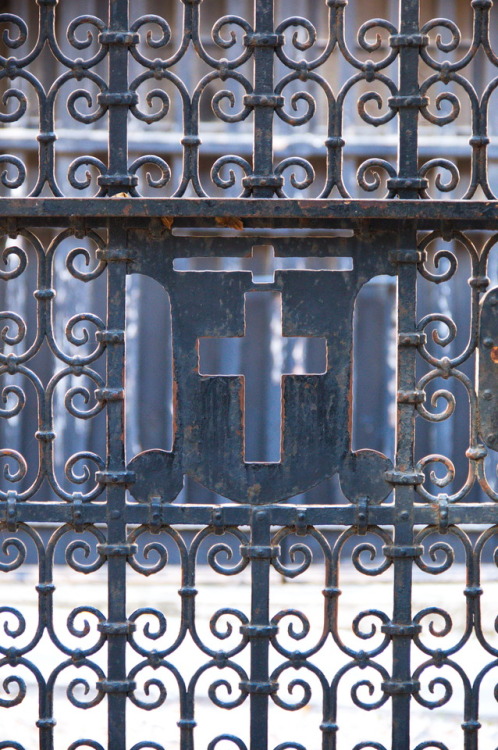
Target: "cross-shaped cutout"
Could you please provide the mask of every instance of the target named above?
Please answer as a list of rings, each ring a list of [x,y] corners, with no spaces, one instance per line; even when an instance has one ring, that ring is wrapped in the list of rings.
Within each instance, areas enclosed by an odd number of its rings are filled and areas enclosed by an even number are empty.
[[[321,257],[276,257],[274,247],[270,245],[254,245],[250,258],[237,258],[235,264],[233,257],[228,258],[206,257],[184,258],[176,258],[172,264],[175,271],[225,271],[242,270],[251,271],[253,284],[274,283],[276,270],[289,270],[293,269],[319,271],[351,271],[353,267],[353,259],[349,257],[337,257],[333,256]],[[191,267],[194,262],[195,268]],[[223,265],[220,261],[224,261]]]
[[[277,309],[271,320],[271,335],[263,337],[269,348],[266,357],[269,371],[266,375],[270,378],[275,395],[273,407],[278,413],[279,429],[269,430],[265,449],[258,448],[257,436],[249,433],[251,429],[260,429],[265,423],[265,414],[260,412],[258,416],[263,418],[255,420],[248,419],[250,409],[268,410],[271,404],[265,404],[261,398],[261,380],[265,373],[253,358],[262,353],[262,361],[266,355],[260,350],[263,338],[261,327],[261,292],[249,292],[245,294],[245,328],[243,337],[228,337],[216,339],[205,337],[199,338],[199,374],[211,376],[220,375],[243,376],[245,381],[244,428],[244,460],[254,462],[279,462],[281,458],[282,420],[281,409],[282,375],[299,374],[317,375],[325,373],[327,369],[327,347],[325,338],[313,337],[312,341],[317,342],[319,366],[312,372],[307,371],[304,364],[305,357],[301,356],[292,362],[292,366],[286,365],[283,345],[288,342],[306,352],[305,346],[310,337],[286,337],[282,335],[282,317],[281,294],[269,291],[263,295],[275,300]],[[238,368],[226,361],[226,342],[240,341],[241,351],[240,360],[242,364]],[[211,355],[215,354],[219,364],[213,367],[206,366],[206,347]],[[237,368],[241,372],[233,372]]]

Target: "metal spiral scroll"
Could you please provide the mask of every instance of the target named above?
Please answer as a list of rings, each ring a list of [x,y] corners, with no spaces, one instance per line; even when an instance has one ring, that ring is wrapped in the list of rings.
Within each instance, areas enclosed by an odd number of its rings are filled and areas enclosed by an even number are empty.
[[[216,524],[203,528],[188,545],[180,533],[172,527],[162,526],[160,537],[141,545],[141,538],[151,530],[147,525],[136,528],[128,538],[130,548],[138,544],[140,551],[128,556],[128,563],[136,573],[152,577],[168,575],[169,559],[179,556],[181,579],[179,594],[181,605],[180,627],[174,632],[161,608],[143,607],[129,614],[129,645],[138,658],[126,677],[134,687],[128,698],[139,709],[153,712],[177,695],[180,707],[179,725],[186,728],[194,721],[200,681],[205,675],[210,679],[208,696],[214,708],[229,709],[242,705],[248,698],[249,676],[240,661],[250,648],[251,614],[226,605],[212,612],[208,636],[198,630],[195,605],[197,567],[203,549],[208,563],[218,576],[240,576],[248,566],[247,550],[252,542],[241,528]],[[335,725],[338,718],[338,697],[343,679],[358,670],[366,670],[366,679],[357,678],[351,689],[351,703],[368,712],[382,705],[389,699],[380,686],[390,677],[387,671],[376,659],[389,646],[389,639],[378,631],[378,625],[389,623],[388,614],[374,609],[359,611],[351,625],[356,641],[376,641],[369,650],[353,648],[342,641],[338,633],[340,560],[346,543],[356,539],[354,529],[346,530],[332,546],[322,532],[309,525],[287,552],[289,561],[282,556],[281,548],[296,529],[282,528],[271,538],[271,548],[278,552],[271,559],[276,572],[289,579],[304,575],[313,561],[312,546],[317,544],[324,559],[323,630],[314,643],[310,643],[310,624],[304,612],[291,608],[275,613],[269,622],[269,641],[280,662],[269,675],[270,684],[277,686],[270,696],[276,707],[288,711],[300,711],[311,699],[312,682],[317,680],[323,696],[323,725]],[[380,552],[379,547],[370,542],[357,544],[353,552],[353,562],[360,574],[381,576],[392,564]],[[176,653],[188,637],[207,660],[186,680],[176,661]],[[320,653],[331,639],[346,657],[344,665],[334,677],[319,662]],[[223,742],[242,748],[248,746],[244,738],[225,733],[212,738],[208,746],[214,748]],[[392,543],[392,537],[380,528],[372,526],[369,530],[381,545]],[[290,648],[283,644],[280,634],[285,631],[296,646]],[[290,741],[280,743],[279,748],[305,748],[302,744]],[[145,740],[135,747],[161,747],[157,743]],[[172,681],[175,687],[171,692],[166,684]],[[307,644],[299,649],[300,641]]]
[[[93,180],[89,167],[97,171],[93,192],[103,197],[114,180],[103,160],[83,153],[74,160],[63,180],[57,169],[55,135],[59,107],[64,105],[73,121],[84,127],[103,122],[111,106],[126,106],[132,117],[147,125],[182,121],[183,169],[172,180],[171,167],[159,154],[142,155],[129,164],[123,187],[132,195],[138,195],[136,170],[147,162],[155,170],[146,176],[147,188],[181,197],[191,190],[199,197],[211,196],[215,188],[230,189],[236,180],[222,179],[214,166],[211,181],[200,176],[198,159],[205,127],[201,115],[204,98],[221,126],[249,120],[249,129],[263,108],[270,111],[271,124],[283,123],[302,132],[316,122],[323,136],[321,156],[325,164],[325,177],[319,181],[309,160],[300,159],[305,177],[284,176],[278,159],[261,173],[254,163],[238,181],[240,195],[251,195],[255,186],[270,185],[279,197],[310,190],[312,195],[327,198],[336,190],[341,197],[352,197],[356,188],[393,198],[398,194],[398,176],[394,161],[369,159],[359,166],[357,185],[348,184],[341,164],[347,137],[345,123],[355,108],[363,123],[375,128],[389,124],[405,106],[415,106],[430,125],[444,129],[462,121],[462,103],[472,111],[468,128],[471,177],[463,188],[465,200],[473,198],[480,187],[488,199],[497,197],[487,172],[488,121],[498,87],[498,76],[491,76],[482,90],[473,83],[472,66],[481,52],[493,72],[498,65],[498,55],[491,42],[491,3],[473,3],[474,24],[469,48],[461,54],[462,34],[454,20],[434,18],[422,27],[412,43],[418,47],[419,65],[429,70],[409,105],[400,96],[396,65],[404,44],[402,32],[389,19],[373,18],[356,30],[355,48],[349,44],[351,19],[346,3],[327,1],[321,9],[324,23],[318,28],[307,18],[296,16],[276,20],[263,32],[255,29],[251,20],[232,14],[218,18],[211,29],[206,28],[204,9],[199,2],[183,2],[183,22],[173,27],[169,20],[153,13],[129,18],[126,45],[133,71],[123,101],[117,102],[109,92],[108,73],[101,72],[112,51],[112,32],[106,19],[84,14],[72,20],[66,34],[71,52],[63,52],[56,3],[38,3],[40,31],[36,36],[21,17],[11,13],[0,14],[3,31],[3,54],[0,58],[0,80],[7,81],[0,121],[7,126],[26,123],[28,104],[33,99],[39,115],[40,158],[35,176],[15,153],[0,156],[1,182],[8,191],[24,186],[29,194],[37,197],[47,188],[55,197],[68,193],[68,189],[90,190]],[[456,163],[439,157],[421,165],[416,180],[421,198],[435,197],[431,179],[437,191],[454,193],[462,182]],[[37,74],[38,60],[48,48],[54,64],[53,81],[44,86]],[[187,85],[182,69],[193,52],[200,72]],[[274,57],[274,71],[260,67],[258,53],[265,44]],[[328,71],[340,61],[346,73],[334,88]],[[241,153],[223,157],[226,163],[240,164]]]
[[[455,230],[444,234],[437,230],[426,235],[419,244],[420,253],[419,274],[430,283],[439,285],[454,283],[459,272],[458,253],[463,253],[470,261],[471,274],[468,279],[470,316],[466,334],[467,342],[456,349],[457,325],[448,314],[432,313],[419,320],[416,330],[425,337],[417,348],[426,370],[417,383],[416,390],[420,395],[416,407],[419,415],[426,421],[434,424],[443,423],[454,415],[457,406],[466,396],[469,414],[469,442],[466,454],[468,469],[467,476],[460,485],[455,487],[456,474],[454,457],[437,454],[430,454],[419,459],[417,466],[424,476],[424,482],[417,486],[417,491],[424,501],[450,503],[460,502],[468,498],[478,485],[491,500],[498,500],[498,495],[486,475],[485,460],[489,452],[479,431],[477,386],[469,375],[468,365],[477,352],[479,340],[479,305],[490,284],[488,272],[489,255],[497,240],[496,235],[489,237],[482,246],[476,246],[475,241],[463,232]],[[438,248],[438,243],[443,239],[447,244],[447,249]],[[429,395],[431,387],[434,383],[443,384]],[[430,484],[442,491],[432,491]],[[450,350],[451,356],[446,355],[445,349]]]
[[[36,574],[34,610],[3,597],[0,606],[0,750],[28,750],[28,743],[7,735],[5,716],[18,716],[36,704],[35,729],[44,750],[61,744],[56,722],[68,707],[88,720],[83,734],[64,743],[68,750],[164,750],[177,739],[182,750],[202,745],[197,725],[205,703],[215,720],[203,745],[210,750],[335,750],[354,711],[354,750],[387,750],[383,737],[369,736],[365,716],[390,714],[395,750],[449,750],[448,738],[410,735],[409,722],[415,712],[457,710],[466,748],[476,750],[485,700],[498,701],[498,618],[483,575],[498,566],[497,489],[494,464],[494,412],[498,342],[483,333],[495,288],[498,216],[488,158],[498,77],[491,0],[468,0],[469,40],[453,19],[420,20],[422,3],[399,2],[399,20],[373,18],[355,28],[351,2],[320,0],[307,17],[278,15],[285,3],[254,0],[254,14],[209,16],[216,3],[176,0],[176,16],[141,15],[130,0],[114,0],[60,28],[67,2],[35,0],[29,14],[37,29],[14,13],[0,13],[0,126],[9,140],[17,128],[33,140],[32,159],[3,150],[0,156],[0,230],[0,414],[6,438],[0,447],[0,575],[10,581]],[[243,376],[203,375],[198,357],[202,338],[241,338],[244,331],[244,296],[254,290],[282,295],[282,337],[326,338],[326,372],[287,375],[282,393],[282,461],[245,462]],[[126,405],[144,411],[139,397],[126,384],[126,277],[138,273],[154,278],[169,294],[173,348],[173,447],[159,445],[134,457],[126,456]],[[362,287],[381,273],[397,279],[397,330],[374,345],[377,358],[397,345],[396,444],[392,458],[355,443],[354,422],[362,408],[351,356],[362,303],[355,306]],[[255,258],[253,243],[274,243],[274,258],[293,257],[295,269],[278,268],[271,283],[245,271],[176,272],[178,258]],[[78,582],[107,577],[107,604],[101,605],[82,594],[59,620],[61,569]],[[469,173],[451,158],[428,152],[420,134],[465,132]],[[391,146],[359,160],[354,175],[348,153],[350,123],[361,125],[361,138],[389,132]],[[465,570],[460,599],[416,602],[418,580],[449,581]],[[66,164],[68,130],[100,136],[108,128],[110,149],[89,154],[79,144]],[[148,594],[132,605],[130,580],[155,582],[167,592],[178,575],[178,593],[166,604]],[[181,502],[183,474],[224,496],[223,502]],[[449,453],[444,435],[465,409],[470,417],[462,455]],[[315,271],[300,266],[300,253],[306,258],[347,256],[353,267]],[[318,615],[299,598],[282,596],[319,577]],[[211,601],[204,572],[213,580],[238,586],[236,602],[217,584],[221,601]],[[108,713],[108,742],[95,736],[91,709]],[[290,723],[314,713],[314,736],[294,735]],[[468,324],[454,314],[449,301],[466,288]],[[143,734],[130,740],[125,723],[129,712],[142,717]],[[418,453],[425,426],[444,437],[429,450]],[[350,575],[366,584],[351,608]],[[298,153],[289,135],[308,138],[307,153]],[[273,716],[282,719],[278,740],[268,741]],[[175,132],[178,143],[155,154],[157,133],[165,145]],[[438,301],[428,309],[421,293],[417,313],[417,286]],[[375,599],[384,582],[392,598],[386,606]],[[472,643],[481,656],[469,667],[465,656]],[[148,737],[153,715],[161,725],[160,737]],[[487,79],[483,84],[474,71],[484,59]],[[322,504],[312,503],[309,494],[320,486]],[[303,490],[297,479],[308,471],[309,482]]]
[[[54,724],[58,709],[54,704],[54,691],[66,672],[72,676],[66,689],[67,700],[77,708],[88,709],[98,704],[105,695],[96,686],[96,682],[105,678],[104,670],[90,658],[105,646],[105,638],[96,626],[106,620],[104,614],[90,605],[81,605],[69,612],[67,619],[67,632],[74,638],[85,640],[86,645],[89,637],[94,642],[81,648],[67,646],[64,634],[56,632],[53,619],[53,600],[57,595],[52,576],[55,550],[60,543],[65,549],[66,563],[77,572],[88,573],[96,570],[105,562],[95,551],[96,542],[103,541],[104,537],[101,531],[89,526],[84,529],[82,537],[68,542],[67,535],[74,536],[74,529],[70,526],[59,526],[45,546],[37,531],[27,524],[18,523],[14,532],[7,530],[7,524],[2,524],[0,530],[8,535],[3,539],[1,568],[4,572],[16,570],[25,562],[28,549],[36,552],[39,580],[36,587],[39,601],[37,623],[28,622],[20,610],[10,606],[0,606],[0,617],[2,636],[0,647],[1,691],[0,706],[7,708],[22,704],[28,694],[37,691],[40,710],[39,722],[41,726]],[[45,634],[65,659],[44,675],[35,664],[37,649]],[[96,558],[89,564],[82,564],[75,555],[79,553]],[[20,748],[19,743],[1,742],[3,748]],[[92,741],[80,740],[74,747],[90,743],[89,747],[97,747]],[[19,671],[30,674],[29,685]],[[71,674],[75,668],[82,671],[80,676]],[[87,537],[93,540],[93,549]]]
[[[4,280],[27,279],[28,261],[36,267],[38,283],[34,295],[36,302],[36,316],[27,322],[18,312],[10,311],[1,312],[3,351],[0,355],[1,396],[3,404],[0,414],[7,422],[23,415],[28,403],[31,409],[35,403],[39,428],[36,434],[39,442],[38,467],[34,477],[29,474],[26,458],[18,451],[6,448],[0,450],[4,480],[0,489],[0,498],[5,500],[9,492],[15,492],[18,500],[27,501],[47,485],[54,494],[64,500],[72,501],[76,494],[82,502],[94,500],[102,491],[102,487],[95,483],[95,472],[103,469],[104,459],[90,451],[80,451],[67,458],[63,479],[55,474],[57,439],[54,424],[55,402],[62,396],[67,414],[78,420],[91,420],[105,408],[105,400],[96,398],[106,383],[97,368],[106,350],[101,336],[106,326],[100,317],[90,312],[81,312],[69,318],[65,325],[65,341],[59,340],[55,328],[55,316],[58,312],[56,266],[65,251],[66,272],[78,282],[92,282],[104,273],[106,264],[95,256],[104,246],[103,238],[94,231],[83,232],[73,229],[66,229],[55,236],[45,250],[36,235],[28,230],[20,230],[16,236],[2,237],[5,244],[3,255],[4,263],[14,266],[2,272]],[[40,351],[46,344],[59,366],[47,382],[41,380],[35,362]],[[68,482],[75,490],[67,491]],[[68,243],[73,246],[67,251]]]

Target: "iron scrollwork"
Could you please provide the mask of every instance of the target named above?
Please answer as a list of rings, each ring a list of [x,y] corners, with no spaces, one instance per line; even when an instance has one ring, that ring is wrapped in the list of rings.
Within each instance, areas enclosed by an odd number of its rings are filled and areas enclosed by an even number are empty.
[[[497,699],[498,619],[485,603],[484,573],[498,565],[494,454],[498,446],[498,293],[496,285],[496,192],[488,166],[493,101],[497,84],[491,0],[468,2],[470,37],[451,19],[421,20],[420,3],[401,1],[399,19],[374,18],[354,25],[353,1],[324,0],[312,18],[279,16],[273,0],[253,0],[253,18],[228,13],[205,25],[213,3],[177,0],[171,19],[150,12],[136,18],[129,0],[109,1],[106,16],[78,15],[62,30],[62,2],[36,0],[37,29],[16,13],[2,12],[0,138],[22,130],[36,142],[31,158],[1,150],[2,240],[0,355],[2,437],[0,499],[0,572],[8,580],[37,569],[35,618],[8,600],[0,606],[0,709],[24,710],[34,694],[39,700],[35,728],[42,748],[52,748],[63,706],[85,711],[107,706],[109,750],[166,750],[158,737],[129,741],[127,709],[160,718],[167,740],[176,731],[182,750],[193,749],[203,702],[220,718],[230,712],[249,720],[232,731],[220,724],[206,733],[207,750],[299,750],[335,747],[339,731],[352,725],[365,734],[364,716],[392,708],[393,747],[409,750],[411,713],[458,705],[467,748],[476,748],[483,702]],[[325,371],[281,374],[281,461],[246,461],[244,376],[202,373],[199,349],[204,338],[244,338],[247,294],[280,295],[282,338],[320,338],[326,350]],[[169,295],[172,322],[173,444],[127,455],[125,408],[140,408],[140,397],[126,388],[127,276],[148,275]],[[396,329],[395,449],[392,456],[355,444],[353,358],[359,294],[379,275],[397,284]],[[78,581],[106,576],[107,606],[81,601],[58,619],[56,580],[61,567]],[[417,605],[414,594],[418,580],[449,580],[463,569],[466,577],[459,619],[444,600]],[[418,144],[424,129],[457,136],[466,129],[469,169]],[[269,281],[235,265],[272,241],[276,258],[299,258],[301,267],[276,269]],[[358,160],[355,176],[344,160],[354,137],[353,119],[360,134],[389,134],[392,147]],[[128,605],[131,578],[168,585],[177,573],[180,587],[169,599]],[[67,161],[56,140],[68,130],[99,137],[106,124],[110,145],[88,151],[86,138]],[[313,715],[313,738],[293,736],[285,721],[276,741],[268,741],[272,718]],[[468,411],[464,457],[445,454],[446,434],[459,409]],[[453,292],[468,267],[467,331],[444,303]],[[308,576],[322,591],[316,598],[275,606],[271,592],[298,589]],[[174,262],[201,256],[237,262],[217,271],[178,270]],[[347,602],[355,575],[366,593],[390,589],[390,604]],[[224,502],[181,503],[185,482],[197,482]],[[313,505],[307,493],[336,479],[341,502]],[[104,750],[89,721],[88,733],[65,744],[71,750]],[[312,137],[311,155],[280,147],[289,133]],[[346,258],[352,266],[311,272],[309,258]],[[434,431],[434,451],[419,456],[416,438],[425,427]],[[211,601],[210,590],[249,593],[245,603]],[[361,735],[354,750],[385,750],[384,739]],[[445,742],[423,735],[414,750],[448,750]],[[28,750],[9,735],[3,720],[0,749]],[[471,643],[482,657],[472,673],[463,658]],[[224,153],[234,131],[244,135],[239,153]],[[481,85],[474,69],[485,58],[488,79]],[[167,129],[179,136],[171,155],[165,146]],[[30,439],[7,439],[16,423]],[[39,656],[45,649],[56,655],[50,664]],[[357,201],[358,194],[387,200]]]

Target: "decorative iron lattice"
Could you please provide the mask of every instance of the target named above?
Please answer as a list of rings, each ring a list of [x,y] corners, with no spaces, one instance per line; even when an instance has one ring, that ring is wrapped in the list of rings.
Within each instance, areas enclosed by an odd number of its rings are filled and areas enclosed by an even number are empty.
[[[392,706],[392,748],[411,750],[410,717],[414,708],[443,709],[457,690],[465,748],[477,748],[480,704],[496,695],[497,641],[481,608],[481,569],[490,548],[496,564],[497,500],[491,461],[498,444],[498,291],[489,287],[488,260],[498,239],[498,213],[487,168],[488,122],[497,76],[478,90],[463,75],[483,54],[492,70],[498,63],[490,42],[492,0],[472,0],[473,38],[459,57],[460,33],[453,20],[437,19],[420,26],[418,0],[399,0],[399,26],[375,18],[358,29],[359,56],[345,44],[346,0],[326,1],[327,41],[313,57],[317,31],[310,21],[296,17],[276,22],[272,0],[254,0],[254,20],[225,15],[216,22],[211,37],[221,56],[206,51],[201,23],[206,2],[184,0],[181,31],[158,16],[131,17],[127,0],[111,0],[108,20],[82,15],[69,24],[66,44],[55,34],[58,0],[37,0],[39,31],[11,13],[0,14],[8,56],[0,57],[5,141],[34,105],[40,116],[38,169],[14,154],[4,154],[3,187],[16,195],[2,198],[0,222],[4,238],[2,281],[20,295],[31,283],[36,313],[27,321],[15,309],[2,312],[3,419],[14,420],[31,402],[37,409],[38,466],[31,466],[14,446],[3,447],[4,481],[0,492],[4,558],[0,569],[11,578],[36,553],[38,568],[38,620],[34,627],[10,601],[2,605],[2,708],[14,710],[37,692],[40,747],[53,749],[61,703],[53,704],[58,687],[72,671],[64,703],[87,711],[106,701],[109,737],[74,738],[69,748],[127,749],[127,704],[147,711],[138,748],[194,748],[197,706],[205,697],[220,713],[207,747],[267,750],[269,710],[305,713],[316,692],[319,696],[321,747],[334,749],[343,726],[338,700],[352,674],[351,702],[360,725],[365,712]],[[281,461],[259,463],[244,461],[244,383],[242,376],[208,373],[198,360],[202,339],[243,337],[246,294],[280,294],[283,336],[321,338],[327,352],[325,372],[282,375]],[[145,274],[163,286],[171,301],[175,390],[173,446],[125,457],[126,275]],[[370,449],[354,450],[351,436],[353,317],[356,298],[365,283],[383,273],[397,278],[397,425],[395,461]],[[359,166],[358,187],[376,191],[385,172],[389,201],[351,200],[342,169],[344,103],[358,84],[367,88],[358,98],[358,114],[368,126],[398,122],[397,165],[374,158]],[[438,191],[461,190],[457,165],[439,157],[420,164],[417,137],[422,120],[449,128],[459,115],[458,86],[470,104],[471,181],[459,194],[468,199],[483,194],[487,201],[429,201],[430,170],[448,170],[449,182],[436,178]],[[166,198],[139,197],[137,172],[146,165],[159,169],[145,187],[166,190],[174,171],[158,153],[128,161],[130,115],[144,123],[165,122],[174,107],[168,85],[181,103],[183,160],[180,177]],[[277,119],[295,128],[308,126],[318,108],[306,86],[325,95],[323,156],[327,167],[318,199],[285,199],[284,171],[301,168],[305,177],[290,176],[294,190],[314,187],[312,164],[294,155],[275,164],[272,129]],[[353,264],[338,270],[277,270],[263,281],[249,271],[195,272],[174,267],[178,258],[246,258],[270,238],[276,257],[349,257]],[[200,102],[214,81],[213,114],[231,127],[251,117],[255,134],[252,162],[238,155],[221,157],[212,165],[211,182],[200,174]],[[108,160],[82,154],[69,166],[66,191],[56,176],[56,114],[66,84],[74,85],[65,101],[70,117],[89,127],[107,116],[109,132]],[[101,569],[108,577],[107,613],[85,601],[70,612],[65,636],[54,621],[54,562],[62,545],[68,568],[91,577]],[[470,268],[468,342],[458,350],[456,322],[440,313],[417,316],[417,277],[430,284],[450,284],[457,271],[457,257]],[[456,384],[469,412],[469,443],[465,459],[433,454],[416,459],[416,424],[449,421],[458,405],[452,389],[432,387],[441,380]],[[214,575],[249,577],[251,597],[247,612],[228,604],[213,612],[207,638],[199,633],[194,603],[202,554]],[[298,606],[271,612],[270,572],[297,579],[311,569],[313,560],[323,569],[323,628],[314,639],[314,624]],[[392,610],[360,608],[351,623],[354,646],[341,637],[340,560],[372,585],[392,573]],[[153,599],[129,613],[126,570],[159,579],[172,565],[181,569],[179,630],[167,640],[168,601],[163,610]],[[443,577],[455,567],[456,549],[466,565],[463,616],[459,627],[437,600],[414,612],[412,596],[413,573]],[[293,497],[337,474],[345,497],[342,505],[293,505]],[[58,476],[58,409],[82,436],[81,451],[67,457],[63,476]],[[175,503],[186,475],[228,499],[223,505]],[[178,695],[178,713],[161,712],[162,742],[148,739],[148,718],[170,704],[170,679]],[[74,296],[75,309],[62,338],[56,327],[57,291]],[[86,449],[80,423],[94,420],[105,441],[101,455]],[[247,708],[246,723],[237,734],[223,731],[224,709]],[[77,308],[92,284],[106,297],[103,314]],[[338,57],[352,72],[337,91],[325,70]],[[72,189],[89,189],[92,174],[81,178],[80,167],[97,167],[98,196],[74,198]],[[25,750],[3,714],[0,747]],[[50,645],[60,658],[47,672],[37,665],[37,655]],[[221,198],[219,189],[236,187],[235,167],[242,169],[242,198]],[[429,733],[416,747],[449,750],[444,738]],[[197,81],[185,83],[191,56],[207,69]],[[283,720],[278,750],[305,747],[288,734]],[[356,747],[384,750],[388,740],[366,736]],[[180,658],[185,649],[200,662],[190,674]],[[58,362],[55,375],[45,380],[42,366],[47,357]],[[481,655],[470,664],[462,658],[471,642]],[[470,502],[469,493],[479,485],[484,501]],[[48,60],[55,61],[56,75],[47,82]],[[242,89],[242,107],[237,111],[236,86]],[[208,237],[193,236],[191,229],[212,231]],[[42,525],[56,527],[48,540]],[[372,102],[385,112],[370,114]]]

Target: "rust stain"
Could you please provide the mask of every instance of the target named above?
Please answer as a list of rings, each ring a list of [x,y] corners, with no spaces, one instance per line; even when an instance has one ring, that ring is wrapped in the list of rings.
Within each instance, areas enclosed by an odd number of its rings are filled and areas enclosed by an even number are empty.
[[[174,217],[164,216],[160,219],[163,225],[170,231],[171,231],[174,221]]]
[[[496,346],[492,348],[490,354],[491,359],[494,363],[498,363],[498,346]]]
[[[217,226],[221,227],[234,229],[240,231],[244,229],[244,225],[241,219],[237,217],[229,216],[227,217],[215,217],[215,222]]]

